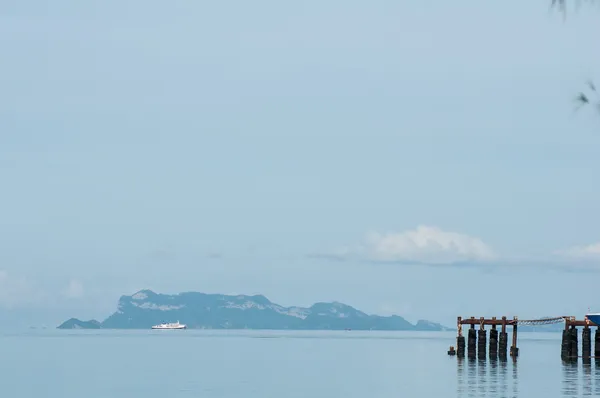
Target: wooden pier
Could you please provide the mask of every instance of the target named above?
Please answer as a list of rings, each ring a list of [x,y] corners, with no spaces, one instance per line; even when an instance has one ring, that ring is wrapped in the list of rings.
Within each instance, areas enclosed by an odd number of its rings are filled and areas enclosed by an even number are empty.
[[[563,322],[565,326],[562,337],[561,350],[561,358],[565,361],[576,361],[580,356],[585,361],[600,357],[600,326],[586,319],[578,320],[572,316],[566,316],[528,320],[519,320],[517,316],[510,319],[505,316],[499,318],[472,317],[463,319],[462,317],[457,317],[457,339],[456,348],[451,346],[447,355],[455,355],[460,358],[465,358],[465,347],[468,358],[475,358],[484,359],[488,356],[492,359],[506,359],[508,353],[515,361],[519,354],[518,341],[518,326],[529,326],[553,324]],[[578,356],[578,327],[582,327],[582,355]],[[594,338],[594,353],[592,357],[591,332],[591,327],[596,327],[596,332]],[[510,350],[508,350],[508,331],[512,327],[512,336]],[[466,344],[463,332],[463,325],[469,325]],[[489,345],[487,345],[487,333],[486,326],[491,326],[489,337]]]

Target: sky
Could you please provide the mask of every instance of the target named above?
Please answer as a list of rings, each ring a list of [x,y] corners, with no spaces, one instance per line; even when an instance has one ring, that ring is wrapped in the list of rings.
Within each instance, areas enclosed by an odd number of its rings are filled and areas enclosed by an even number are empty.
[[[317,301],[342,301],[369,313],[402,315],[412,322],[425,318],[452,326],[458,316],[583,316],[588,308],[600,310],[597,290],[600,267],[600,155],[600,114],[587,107],[576,112],[574,98],[589,79],[600,78],[600,54],[597,50],[600,10],[586,5],[563,16],[549,9],[549,1],[507,2],[382,0],[378,1],[230,2],[111,0],[100,2],[4,1],[0,7],[0,184],[0,319],[17,319],[27,324],[56,323],[72,316],[103,319],[115,310],[119,296],[146,288],[165,293],[188,291],[234,294],[263,294],[278,304],[308,306]]]

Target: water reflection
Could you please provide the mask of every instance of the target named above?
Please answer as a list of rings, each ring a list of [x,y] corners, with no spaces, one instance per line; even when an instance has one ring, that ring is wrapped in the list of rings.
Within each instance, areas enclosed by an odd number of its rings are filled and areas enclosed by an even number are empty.
[[[566,397],[575,396],[598,396],[600,393],[600,360],[593,361],[586,360],[581,362],[563,362],[562,373],[563,377],[562,382],[562,395]]]
[[[579,374],[578,369],[579,365],[578,362],[569,362],[563,361],[563,365],[562,369],[563,379],[561,391],[563,396],[579,396]]]
[[[519,392],[518,383],[517,363],[510,360],[491,358],[487,360],[480,360],[469,358],[457,358],[457,397],[487,397],[491,398],[500,397],[517,397]]]
[[[582,364],[583,370],[583,379],[581,384],[582,386],[582,394],[585,396],[591,396],[596,394],[593,394],[592,372],[592,368],[591,363],[588,358],[588,360],[584,360],[584,363]]]
[[[518,361],[495,359],[480,360],[471,358],[457,358],[457,397],[513,398],[518,397],[520,392],[519,386]],[[554,394],[558,394],[562,397],[573,397],[600,396],[600,358],[592,360],[563,361],[562,366],[562,377],[560,391],[554,390]],[[524,390],[523,394],[528,395]]]

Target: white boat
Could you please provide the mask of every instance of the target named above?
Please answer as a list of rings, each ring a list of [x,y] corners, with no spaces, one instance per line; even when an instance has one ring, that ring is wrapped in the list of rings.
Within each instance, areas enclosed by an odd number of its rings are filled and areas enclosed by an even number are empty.
[[[176,329],[185,329],[188,327],[184,324],[180,324],[178,320],[177,322],[173,323],[160,323],[162,324],[152,326],[152,329],[167,329],[171,330]]]

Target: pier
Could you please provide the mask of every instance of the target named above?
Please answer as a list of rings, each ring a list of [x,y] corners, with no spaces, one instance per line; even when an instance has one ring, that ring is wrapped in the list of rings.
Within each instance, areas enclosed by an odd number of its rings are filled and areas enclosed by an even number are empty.
[[[509,354],[514,361],[519,356],[518,339],[518,326],[532,326],[554,324],[564,322],[565,327],[562,334],[561,351],[561,360],[566,361],[577,361],[580,356],[585,363],[593,358],[600,358],[600,326],[587,319],[579,320],[572,316],[566,316],[528,320],[520,320],[516,316],[511,319],[504,316],[500,318],[488,318],[481,317],[457,318],[457,339],[456,346],[451,346],[447,354],[464,359],[466,350],[466,356],[471,359],[486,359],[486,358],[506,360]],[[594,338],[594,355],[592,355],[591,328],[596,327]],[[581,339],[581,356],[579,355],[578,328],[582,328]],[[463,334],[463,325],[468,326],[467,339]],[[511,344],[508,348],[508,330],[511,330]],[[489,344],[487,344],[487,333],[486,326],[490,326],[489,332]]]

